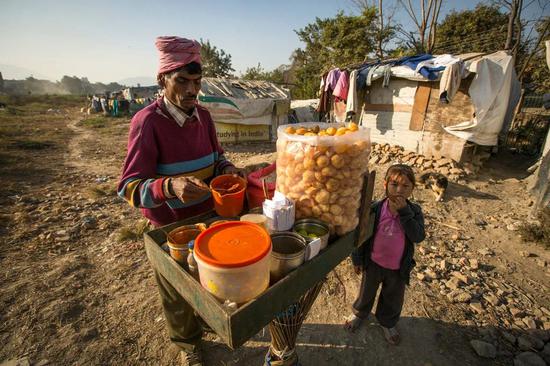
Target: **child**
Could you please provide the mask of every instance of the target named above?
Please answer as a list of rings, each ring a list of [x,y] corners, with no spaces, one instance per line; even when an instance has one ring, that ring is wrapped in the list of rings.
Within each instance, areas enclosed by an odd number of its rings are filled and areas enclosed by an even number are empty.
[[[347,330],[354,332],[369,315],[373,306],[378,288],[381,284],[381,289],[375,315],[384,332],[384,336],[389,343],[395,345],[399,343],[400,337],[395,327],[399,319],[403,304],[405,287],[409,282],[410,273],[415,264],[413,257],[414,251],[414,244],[423,241],[425,237],[423,213],[420,206],[409,201],[415,184],[415,178],[414,173],[410,166],[402,164],[391,165],[387,172],[384,181],[386,198],[373,204],[370,213],[375,215],[375,224],[372,236],[352,253],[352,260],[356,274],[362,273],[362,279],[359,294],[353,306],[353,317],[344,325]]]

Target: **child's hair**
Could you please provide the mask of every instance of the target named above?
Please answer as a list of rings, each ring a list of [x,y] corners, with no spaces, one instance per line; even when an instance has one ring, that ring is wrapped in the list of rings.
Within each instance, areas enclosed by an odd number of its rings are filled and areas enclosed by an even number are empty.
[[[404,176],[409,179],[409,180],[412,184],[414,188],[415,184],[415,177],[414,172],[410,166],[405,164],[395,164],[391,166],[387,170],[385,178],[386,183],[390,178],[392,178],[398,176]]]

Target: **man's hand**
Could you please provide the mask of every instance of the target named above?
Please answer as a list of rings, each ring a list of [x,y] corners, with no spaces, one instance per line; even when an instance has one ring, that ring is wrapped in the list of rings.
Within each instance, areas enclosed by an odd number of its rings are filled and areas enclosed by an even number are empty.
[[[362,266],[354,265],[354,272],[357,274],[361,274],[362,270]]]
[[[223,174],[236,174],[244,178],[246,178],[246,172],[245,170],[240,168],[236,168],[235,166],[229,165],[223,169]]]
[[[170,178],[169,189],[171,193],[172,193],[183,202],[187,202],[199,199],[205,195],[210,191],[209,187],[202,181],[196,178],[192,177],[179,177],[175,178]]]

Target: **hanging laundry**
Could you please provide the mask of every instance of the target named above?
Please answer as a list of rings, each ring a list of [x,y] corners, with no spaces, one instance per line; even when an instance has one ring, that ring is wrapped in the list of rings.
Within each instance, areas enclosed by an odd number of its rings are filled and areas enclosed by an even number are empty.
[[[341,73],[340,69],[336,68],[329,71],[326,79],[325,86],[325,91],[332,90],[336,89],[335,88]]]
[[[359,70],[354,70],[350,72],[349,80],[349,84],[347,97],[346,110],[346,115],[348,116],[357,114],[358,103],[357,90],[356,86],[357,84],[357,77]]]
[[[334,89],[333,94],[337,101],[342,101],[346,102],[348,97],[349,81],[349,74],[347,70],[343,70],[340,74],[339,78]]]
[[[372,62],[364,64],[358,71],[356,83],[358,88],[363,89],[367,86],[366,81],[371,68],[380,63],[377,60],[376,62]]]
[[[463,62],[459,60],[459,61],[447,65],[441,76],[439,91],[440,95],[439,96],[440,102],[446,103],[450,103],[458,90],[463,76],[464,66]]]
[[[330,89],[329,91],[325,90],[325,86],[327,85],[327,79],[328,73],[324,73],[321,78],[320,87],[320,101],[318,106],[316,110],[319,114],[321,120],[323,119],[326,113],[330,111],[330,105],[331,95],[332,91]]]
[[[448,65],[459,61],[460,59],[456,58],[449,54],[444,54],[421,62],[417,65],[415,71],[420,73],[423,75],[422,71],[428,72],[428,79],[432,80],[436,80],[439,76],[439,72],[445,70],[445,67]]]

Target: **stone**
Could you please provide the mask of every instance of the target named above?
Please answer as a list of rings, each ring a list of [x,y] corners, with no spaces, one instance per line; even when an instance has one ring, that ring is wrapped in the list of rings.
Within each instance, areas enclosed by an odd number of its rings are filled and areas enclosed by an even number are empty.
[[[550,322],[545,321],[542,326],[542,330],[543,329],[547,331],[549,331],[550,329]]]
[[[390,162],[391,158],[390,157],[386,155],[387,156],[385,156],[379,161],[379,165],[380,164],[382,165],[387,163]]]
[[[538,258],[540,259],[536,259],[536,264],[541,267],[546,267],[547,264],[545,260]]]
[[[378,163],[380,159],[381,158],[377,155],[373,155],[369,160],[369,165],[374,165]]]
[[[514,307],[510,307],[509,310],[513,317],[516,318],[523,318],[525,314],[522,310],[519,309]]]
[[[537,327],[536,323],[534,319],[530,317],[525,317],[524,319],[523,317],[523,322],[526,324],[529,329],[537,329]]]
[[[532,334],[530,338],[529,338],[531,341],[535,349],[540,350],[541,350],[544,348],[545,344],[545,342]]]
[[[479,253],[484,256],[490,256],[494,255],[494,253],[491,249],[487,248],[482,248],[484,249],[479,249],[478,252]]]
[[[470,266],[471,268],[475,270],[479,268],[479,263],[477,259],[471,259],[469,260]]]
[[[477,302],[470,302],[470,307],[475,313],[479,314],[483,313],[484,309],[482,304],[480,302],[476,301]]]
[[[494,359],[496,356],[496,350],[495,346],[490,343],[479,340],[471,340],[470,343],[471,345],[474,349],[477,354],[481,357]]]
[[[516,337],[512,334],[508,332],[504,331],[501,332],[501,333],[504,339],[510,343],[510,344],[515,345],[516,341]]]
[[[18,358],[20,359],[15,359],[4,361],[0,364],[0,366],[30,366],[31,364],[29,358],[25,356],[26,357]]]
[[[442,174],[448,176],[450,172],[449,168],[445,167],[440,167],[442,168],[438,168],[438,171]]]
[[[465,275],[457,271],[453,271],[451,274],[451,275],[459,280],[465,284],[467,284],[470,282],[468,277]]]
[[[517,338],[517,340],[518,346],[520,350],[525,351],[531,350],[534,346],[530,339],[524,336],[521,336]]]
[[[468,293],[464,291],[461,291],[455,298],[455,300],[459,302],[465,303],[469,302],[472,298],[471,294]]]
[[[424,272],[426,276],[430,279],[435,279],[439,278],[439,275],[434,271],[430,269],[426,269]]]
[[[442,158],[437,160],[434,165],[437,167],[441,167],[445,165],[449,165],[453,162],[452,159],[446,158]]]
[[[545,307],[541,307],[540,310],[547,315],[550,316],[550,310],[546,309]]]
[[[543,347],[545,348],[541,351],[541,355],[548,364],[550,364],[550,343],[548,343]]]
[[[524,352],[520,354],[514,359],[514,366],[546,366],[545,362],[540,356],[533,352]]]
[[[424,281],[426,279],[426,275],[423,273],[417,273],[416,275],[418,280],[419,279],[420,281]]]
[[[532,256],[530,255],[532,254],[526,251],[519,251],[520,256],[524,257],[525,258]]]
[[[475,225],[482,227],[487,225],[487,222],[484,220],[480,218],[475,218],[474,221]]]
[[[454,277],[449,280],[445,282],[445,286],[450,289],[453,290],[455,290],[459,288],[460,280],[455,277]]]
[[[445,271],[447,268],[447,264],[446,260],[441,260],[441,263],[440,261],[439,266],[440,270]]]
[[[68,235],[63,235],[65,236],[60,236],[55,238],[55,241],[58,242],[67,242],[71,240],[71,237]]]
[[[499,298],[493,294],[489,293],[484,295],[483,294],[483,298],[492,305],[495,306],[497,306],[500,302]]]

